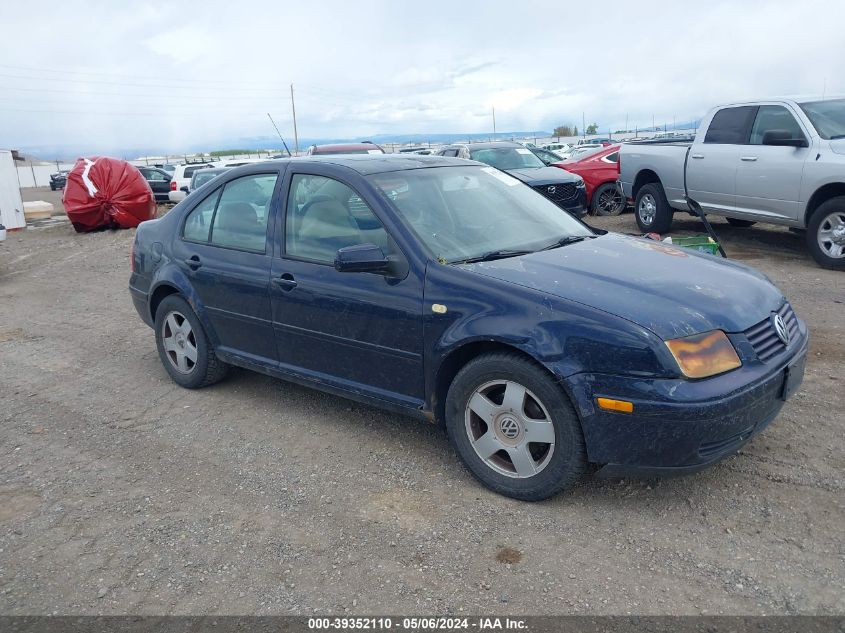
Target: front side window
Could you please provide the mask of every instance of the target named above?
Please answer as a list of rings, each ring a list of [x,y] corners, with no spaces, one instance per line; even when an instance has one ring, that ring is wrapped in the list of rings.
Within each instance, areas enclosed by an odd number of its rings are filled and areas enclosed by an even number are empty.
[[[211,245],[221,246],[263,253],[266,248],[267,223],[270,205],[278,174],[259,174],[241,177],[226,183],[219,200],[212,225]]]
[[[790,139],[804,139],[804,133],[795,118],[785,107],[778,105],[761,105],[758,110],[756,118],[751,131],[750,144],[755,145],[762,145],[766,132],[781,132],[785,136],[788,132]]]
[[[161,181],[170,180],[170,177],[163,173],[157,170],[148,170],[145,175],[147,180],[154,181]]]
[[[536,191],[509,175],[493,168],[471,165],[464,166],[416,169],[406,171],[375,174],[368,178],[386,197],[400,216],[439,261],[454,262],[474,258],[495,251],[531,251],[551,246],[562,239],[593,236],[590,230]]]
[[[332,264],[335,260],[337,251],[341,248],[362,244],[374,244],[382,248],[385,253],[389,252],[388,236],[377,217],[357,193],[342,182],[322,176],[303,174],[296,174],[292,177],[287,207],[285,249],[286,255],[322,263]]]
[[[498,148],[488,148],[472,150],[470,153],[470,159],[482,162],[502,170],[545,167],[544,163],[529,149],[522,147],[517,148],[509,147],[502,147]]]
[[[743,144],[747,142],[750,123],[756,112],[756,106],[740,106],[721,109],[715,114],[709,126],[703,143],[716,144]]]

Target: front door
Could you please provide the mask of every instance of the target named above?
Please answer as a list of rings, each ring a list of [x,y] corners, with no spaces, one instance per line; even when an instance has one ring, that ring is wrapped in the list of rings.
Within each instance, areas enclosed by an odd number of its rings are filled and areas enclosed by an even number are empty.
[[[231,180],[211,193],[188,214],[180,238],[175,240],[174,251],[176,262],[188,278],[199,299],[203,304],[221,350],[236,353],[249,359],[276,363],[276,350],[272,325],[269,292],[271,261],[271,241],[268,236],[274,224],[268,221],[278,173],[245,176]]]
[[[271,297],[279,360],[283,368],[328,381],[348,390],[365,390],[369,395],[407,402],[422,401],[424,392],[422,357],[422,281],[417,275],[408,274],[406,260],[370,207],[350,185],[337,179],[303,171],[290,174],[284,226],[280,221],[278,231],[284,231],[282,256],[273,259]],[[335,271],[334,262],[338,248],[365,243],[377,244],[405,272],[386,274]]]
[[[789,138],[807,140],[807,135],[793,114],[783,105],[760,105],[752,128],[749,143],[742,148],[737,164],[736,195],[737,215],[747,214],[749,218],[763,220],[768,216],[773,218],[797,220],[801,211],[799,200],[803,174],[803,165],[812,152],[809,148],[782,146],[763,145],[763,139],[767,132],[784,136],[788,134]]]

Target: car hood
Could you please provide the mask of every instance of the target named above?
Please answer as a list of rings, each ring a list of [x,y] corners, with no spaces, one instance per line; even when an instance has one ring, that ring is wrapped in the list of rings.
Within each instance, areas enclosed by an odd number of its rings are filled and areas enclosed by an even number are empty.
[[[740,332],[757,323],[783,304],[783,294],[759,272],[736,263],[650,240],[609,233],[602,236],[554,249],[511,258],[462,265],[472,272],[580,303],[626,319],[650,330],[665,340],[717,329],[729,332]]]
[[[564,170],[554,167],[542,167],[540,168],[525,168],[521,169],[507,170],[507,173],[532,186],[548,184],[567,183],[572,183],[579,179]]]

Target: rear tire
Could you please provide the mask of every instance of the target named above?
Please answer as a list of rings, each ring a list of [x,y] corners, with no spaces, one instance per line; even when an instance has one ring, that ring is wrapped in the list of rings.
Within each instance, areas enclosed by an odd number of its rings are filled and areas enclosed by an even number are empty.
[[[730,225],[739,228],[746,228],[755,225],[757,222],[753,221],[727,217],[726,220]]]
[[[815,210],[810,219],[806,234],[807,245],[811,255],[820,266],[827,269],[845,271],[845,196],[839,196],[830,199],[823,203]]]
[[[671,227],[674,211],[670,206],[660,183],[648,183],[640,188],[637,194],[635,204],[635,216],[639,229],[644,233],[654,232],[661,233],[668,231]]]
[[[229,366],[217,358],[200,322],[190,305],[181,296],[173,294],[163,299],[157,309],[155,319],[155,330],[156,342],[160,360],[173,381],[183,387],[190,389],[205,387],[221,380],[227,373]]]
[[[614,183],[604,183],[593,192],[591,203],[591,211],[593,215],[602,216],[617,216],[623,212],[626,206],[626,202],[624,197],[618,186]]]
[[[584,439],[578,416],[565,392],[543,368],[514,352],[498,352],[479,356],[462,368],[451,384],[446,401],[446,427],[450,441],[464,464],[483,485],[500,494],[525,501],[539,501],[574,486],[586,469],[587,461]]]

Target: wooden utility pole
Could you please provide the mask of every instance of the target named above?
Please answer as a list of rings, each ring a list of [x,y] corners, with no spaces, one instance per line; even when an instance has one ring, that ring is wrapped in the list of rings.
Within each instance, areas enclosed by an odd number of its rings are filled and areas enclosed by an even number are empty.
[[[298,137],[298,133],[297,128],[295,107],[294,94],[294,88],[292,83],[290,86],[291,96],[291,100],[293,119],[293,123],[295,139],[295,151],[297,155],[299,154]]]

